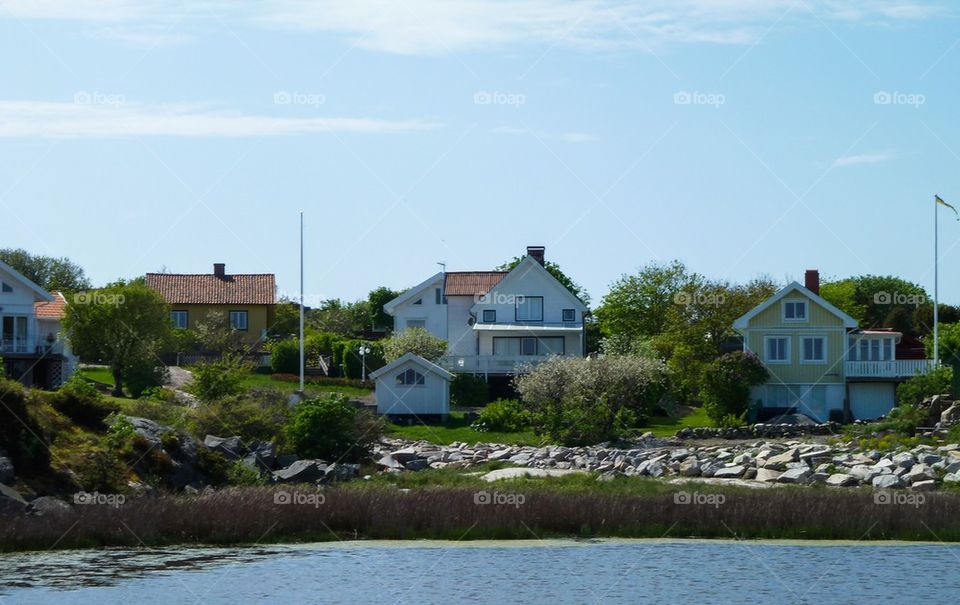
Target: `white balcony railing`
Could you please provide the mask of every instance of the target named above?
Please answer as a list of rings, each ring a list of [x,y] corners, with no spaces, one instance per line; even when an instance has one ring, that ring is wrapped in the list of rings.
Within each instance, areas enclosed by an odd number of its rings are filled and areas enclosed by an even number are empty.
[[[537,364],[547,360],[549,356],[464,356],[450,355],[441,358],[439,362],[440,366],[454,373],[479,373],[512,374],[517,372],[518,367],[528,364]]]
[[[921,360],[862,361],[849,361],[845,362],[846,377],[859,378],[904,378],[911,377],[917,374],[925,374],[935,368],[934,360],[925,359]]]
[[[0,355],[5,354],[62,354],[63,350],[63,346],[62,342],[58,340],[51,343],[45,340],[29,339],[24,340],[20,339],[0,339]]]

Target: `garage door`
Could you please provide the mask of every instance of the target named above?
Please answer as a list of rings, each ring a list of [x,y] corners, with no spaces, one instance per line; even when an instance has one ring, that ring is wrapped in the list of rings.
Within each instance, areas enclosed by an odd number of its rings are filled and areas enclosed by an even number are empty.
[[[895,385],[891,383],[854,383],[849,385],[851,413],[856,420],[870,420],[888,414],[895,404]]]

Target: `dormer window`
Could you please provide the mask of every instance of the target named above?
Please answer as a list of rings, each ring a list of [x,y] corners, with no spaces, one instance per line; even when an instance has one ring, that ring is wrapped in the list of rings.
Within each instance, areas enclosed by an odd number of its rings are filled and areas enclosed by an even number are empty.
[[[783,320],[789,322],[800,322],[807,321],[807,302],[804,300],[788,300],[783,302]]]

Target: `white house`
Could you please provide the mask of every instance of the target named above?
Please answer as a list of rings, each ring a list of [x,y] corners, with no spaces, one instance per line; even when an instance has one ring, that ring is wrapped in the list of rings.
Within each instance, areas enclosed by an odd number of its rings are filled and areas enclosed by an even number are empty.
[[[20,381],[25,385],[46,388],[57,388],[65,382],[76,368],[76,360],[61,330],[61,323],[68,302],[60,292],[47,292],[5,263],[0,260],[0,355],[3,359],[3,371],[6,376]]]
[[[377,413],[383,415],[447,416],[450,410],[450,382],[455,376],[441,367],[413,353],[408,353],[371,373],[370,377],[376,382]]]
[[[545,269],[544,247],[528,247],[526,256],[510,271],[439,272],[383,306],[384,310],[393,317],[395,332],[418,326],[449,342],[447,354],[439,364],[452,372],[491,375],[512,375],[524,364],[537,363],[552,355],[581,356],[585,354],[584,316],[589,309]]]

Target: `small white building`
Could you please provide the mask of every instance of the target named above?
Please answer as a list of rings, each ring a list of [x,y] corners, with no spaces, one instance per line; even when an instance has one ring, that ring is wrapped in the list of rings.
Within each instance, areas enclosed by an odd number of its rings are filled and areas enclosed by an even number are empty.
[[[376,381],[377,412],[381,415],[398,416],[447,416],[450,410],[450,383],[454,375],[441,367],[413,353],[408,353],[370,374],[371,379]]]

